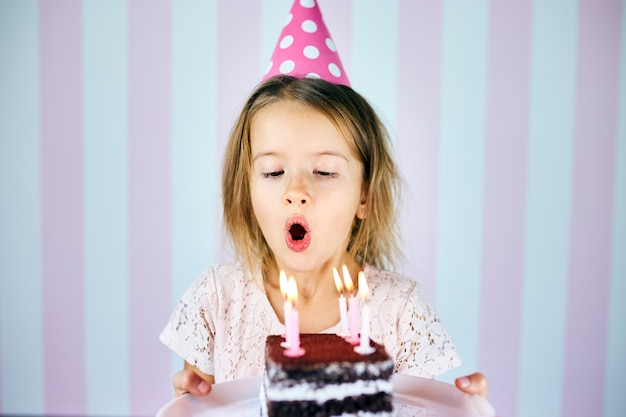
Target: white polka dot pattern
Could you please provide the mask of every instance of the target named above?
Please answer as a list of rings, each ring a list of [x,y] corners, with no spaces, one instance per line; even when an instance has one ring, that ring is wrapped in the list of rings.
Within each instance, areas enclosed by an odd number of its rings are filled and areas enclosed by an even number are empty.
[[[295,0],[279,38],[265,74],[263,80],[278,74],[285,74],[300,77],[310,77],[321,78],[330,82],[346,85],[350,84],[341,62],[335,45],[324,22],[318,5],[315,0]]]
[[[303,52],[306,57],[310,59],[317,59],[320,55],[319,51],[315,46],[309,45],[304,48]]]
[[[286,35],[280,42],[280,48],[283,49],[287,48],[292,45],[294,40],[293,36],[289,35]]]
[[[281,74],[287,74],[291,73],[294,69],[295,67],[295,63],[291,60],[286,60],[282,62],[280,66],[280,70]]]

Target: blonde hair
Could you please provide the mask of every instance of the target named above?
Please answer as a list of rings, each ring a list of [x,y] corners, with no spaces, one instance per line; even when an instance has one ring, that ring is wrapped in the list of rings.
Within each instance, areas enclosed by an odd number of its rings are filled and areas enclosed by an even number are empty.
[[[347,142],[357,158],[363,165],[363,193],[366,210],[364,219],[354,218],[347,254],[360,263],[368,263],[381,268],[391,268],[399,256],[396,202],[400,181],[399,174],[391,155],[388,133],[367,101],[350,87],[333,84],[317,78],[297,78],[280,75],[269,79],[262,84],[250,95],[231,133],[226,150],[222,176],[222,195],[224,226],[237,252],[250,267],[259,266],[265,269],[275,266],[274,256],[263,235],[254,215],[249,187],[252,169],[251,143],[250,136],[251,125],[257,112],[271,104],[282,101],[294,102],[317,110],[330,119]]]

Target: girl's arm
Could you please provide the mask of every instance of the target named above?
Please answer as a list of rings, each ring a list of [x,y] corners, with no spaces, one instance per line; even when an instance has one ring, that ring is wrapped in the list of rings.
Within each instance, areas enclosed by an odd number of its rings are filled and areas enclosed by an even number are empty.
[[[173,378],[173,384],[175,392],[175,398],[183,394],[188,393],[195,395],[207,395],[211,390],[211,385],[215,383],[214,375],[209,375],[204,373],[197,368],[185,361],[183,370],[176,373]]]

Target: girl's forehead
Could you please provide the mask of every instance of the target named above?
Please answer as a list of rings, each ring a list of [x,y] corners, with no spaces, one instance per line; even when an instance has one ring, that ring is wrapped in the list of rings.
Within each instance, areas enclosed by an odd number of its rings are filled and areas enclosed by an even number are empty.
[[[322,144],[332,137],[332,142],[342,147],[347,147],[350,154],[356,154],[355,142],[349,133],[350,129],[346,126],[341,125],[341,117],[333,117],[312,105],[291,100],[282,100],[265,105],[255,113],[250,122],[250,137],[253,147],[258,137],[267,138],[286,133],[288,129],[299,131],[305,136],[313,131],[322,131],[330,135],[316,138],[311,134],[311,141],[304,144],[315,146],[318,141]]]
[[[326,118],[330,121],[331,119],[323,112],[311,104],[304,103],[291,99],[280,99],[266,104],[257,110],[250,124],[254,124],[257,119],[275,116],[285,117],[287,115],[291,115],[295,117],[320,116]]]

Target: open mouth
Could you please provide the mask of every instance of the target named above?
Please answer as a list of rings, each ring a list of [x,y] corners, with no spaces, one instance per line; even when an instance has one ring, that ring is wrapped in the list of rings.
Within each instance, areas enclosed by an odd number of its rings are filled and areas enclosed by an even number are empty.
[[[291,236],[291,238],[295,241],[299,241],[305,238],[306,232],[305,228],[300,224],[299,223],[295,223],[290,227],[289,232]]]
[[[309,247],[311,240],[311,236],[306,221],[301,216],[292,216],[287,222],[285,229],[285,241],[289,249],[295,252],[301,252],[305,250]]]

